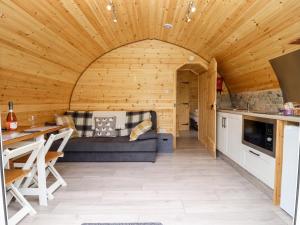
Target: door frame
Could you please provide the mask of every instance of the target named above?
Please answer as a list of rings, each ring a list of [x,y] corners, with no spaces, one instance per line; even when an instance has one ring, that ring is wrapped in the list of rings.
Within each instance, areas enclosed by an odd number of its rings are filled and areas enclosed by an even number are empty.
[[[212,58],[208,64],[206,69],[203,65],[198,63],[194,63],[190,64],[188,63],[184,64],[176,70],[174,77],[174,100],[175,102],[173,122],[175,143],[174,147],[176,148],[177,121],[177,114],[176,116],[177,108],[177,85],[178,71],[184,69],[192,71],[196,68],[196,73],[198,76],[198,120],[200,125],[204,119],[208,121],[213,118],[214,118],[214,127],[209,130],[207,128],[207,134],[204,133],[204,136],[203,136],[199,125],[198,130],[198,140],[203,142],[209,153],[211,153],[212,157],[216,159],[216,118],[216,95],[209,95],[212,91],[216,90],[217,66],[217,62],[215,58]],[[200,76],[206,76],[204,80],[204,87],[207,88],[208,101],[212,102],[204,102],[204,106],[207,111],[206,113],[215,113],[213,114],[207,114],[207,118],[200,117],[206,114],[204,109],[201,113],[200,106],[200,101],[202,94],[200,95],[201,90],[200,81]],[[215,77],[215,80],[211,80],[212,76]],[[211,99],[210,96],[214,97],[214,99]],[[211,117],[210,119],[210,115],[215,115]],[[206,79],[208,79],[206,83]],[[210,111],[213,110],[213,112]]]
[[[174,78],[174,101],[175,101],[173,113],[173,124],[174,136],[173,145],[174,149],[176,149],[177,127],[177,93],[177,87],[178,75],[178,71],[184,71],[184,70],[192,72],[196,76],[198,77],[198,101],[199,99],[199,76],[207,71],[208,68],[206,68],[200,63],[186,63],[182,65],[175,71]],[[181,69],[181,68],[186,65],[193,65],[201,67],[203,70],[202,72],[198,73],[192,69]],[[197,134],[197,138],[200,142],[199,135],[200,132],[198,128]],[[199,108],[199,100],[198,102],[198,110]]]

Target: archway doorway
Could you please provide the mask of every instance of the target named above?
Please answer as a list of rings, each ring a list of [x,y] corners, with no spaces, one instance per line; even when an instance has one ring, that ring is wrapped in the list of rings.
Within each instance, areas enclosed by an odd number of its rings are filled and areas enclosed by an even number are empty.
[[[176,85],[176,136],[178,144],[180,149],[189,148],[201,145],[199,141],[198,129],[199,119],[199,98],[202,96],[199,96],[199,75],[207,70],[199,64],[185,64],[177,70]]]
[[[180,137],[188,137],[195,141],[199,141],[209,152],[216,159],[216,90],[217,68],[217,61],[213,58],[210,62],[208,68],[205,68],[199,64],[185,64],[177,70],[176,79],[176,135],[180,145]]]

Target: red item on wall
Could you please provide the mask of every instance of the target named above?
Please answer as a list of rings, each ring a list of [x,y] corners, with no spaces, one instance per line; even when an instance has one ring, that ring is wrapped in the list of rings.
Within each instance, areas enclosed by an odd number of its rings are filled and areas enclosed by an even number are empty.
[[[223,78],[221,77],[217,77],[217,92],[221,93],[223,89]]]

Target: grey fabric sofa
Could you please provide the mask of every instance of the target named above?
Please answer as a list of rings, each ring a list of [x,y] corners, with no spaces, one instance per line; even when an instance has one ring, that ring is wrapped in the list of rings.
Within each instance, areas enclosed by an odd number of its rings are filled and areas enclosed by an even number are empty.
[[[139,137],[138,140],[130,142],[129,140],[129,136],[122,136],[107,138],[109,137],[82,137],[70,139],[66,146],[64,150],[64,157],[59,160],[65,162],[155,162],[157,153],[157,140],[158,136],[156,131],[157,127],[156,113],[151,110],[152,129]]]

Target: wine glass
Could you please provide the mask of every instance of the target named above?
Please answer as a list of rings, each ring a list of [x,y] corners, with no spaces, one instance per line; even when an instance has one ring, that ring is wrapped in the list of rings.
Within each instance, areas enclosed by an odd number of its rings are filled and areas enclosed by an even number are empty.
[[[36,118],[33,114],[32,116],[30,116],[28,120],[31,126],[31,128],[35,127],[36,123]]]

